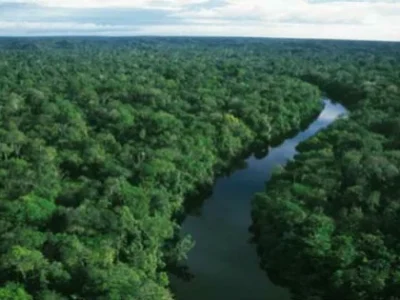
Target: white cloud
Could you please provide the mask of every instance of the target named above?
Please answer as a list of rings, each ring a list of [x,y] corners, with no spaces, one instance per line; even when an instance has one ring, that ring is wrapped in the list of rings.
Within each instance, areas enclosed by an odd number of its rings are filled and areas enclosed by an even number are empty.
[[[400,26],[388,28],[384,26],[344,25],[323,25],[317,26],[310,24],[289,24],[271,23],[267,25],[263,25],[259,23],[253,23],[237,25],[231,22],[223,21],[217,24],[209,20],[203,21],[195,24],[169,25],[133,26],[103,25],[88,23],[73,23],[55,22],[51,23],[29,22],[0,22],[0,32],[5,31],[16,33],[14,35],[24,35],[28,34],[43,35],[64,35],[68,34],[79,35],[90,35],[95,34],[111,36],[153,35],[162,36],[233,36],[256,37],[319,38],[366,40],[385,40],[400,41]]]
[[[25,30],[23,31],[30,30],[34,31],[41,30],[49,30],[49,29],[57,31],[59,30],[66,31],[70,31],[81,30],[85,31],[90,30],[99,30],[122,29],[126,29],[128,26],[118,26],[102,25],[91,23],[62,22],[0,22],[0,30]]]
[[[388,24],[392,25],[396,24],[400,24],[400,2],[396,2],[342,1],[313,3],[305,0],[286,0],[282,1],[272,0],[227,0],[225,4],[216,8],[202,9],[197,11],[189,10],[182,12],[178,12],[177,15],[188,18],[205,18],[228,19],[239,18],[254,19],[266,22],[300,23],[319,24],[323,23],[332,24]]]
[[[29,3],[43,6],[47,7],[68,8],[95,8],[114,7],[131,8],[164,9],[175,9],[183,7],[190,5],[198,4],[207,2],[210,0],[25,0],[18,0],[18,2]]]
[[[138,34],[165,35],[195,35],[291,37],[390,40],[400,41],[400,1],[394,0],[247,0],[22,0],[18,3],[26,3],[37,6],[34,13],[22,5],[14,11],[0,11],[0,35],[27,34],[83,34],[87,33],[103,35],[134,35]],[[0,0],[0,5],[7,2],[7,0]]]
[[[226,25],[202,25],[178,26],[174,25],[168,26],[150,26],[141,28],[136,34],[151,35],[160,35],[205,36],[233,36],[256,37],[273,37],[277,38],[281,37],[290,38],[308,38],[366,40],[400,41],[400,26],[395,27],[377,26],[351,25],[322,25],[316,26],[312,24],[287,24],[273,23],[265,24],[255,23],[257,24],[239,25],[232,24]]]

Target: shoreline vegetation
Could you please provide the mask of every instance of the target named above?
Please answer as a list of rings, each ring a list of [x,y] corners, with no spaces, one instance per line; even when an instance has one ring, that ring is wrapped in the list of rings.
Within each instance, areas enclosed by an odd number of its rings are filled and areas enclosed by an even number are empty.
[[[174,299],[169,289],[166,268],[183,259],[192,244],[190,239],[178,240],[179,227],[176,220],[188,192],[212,183],[218,171],[229,167],[229,157],[237,157],[254,141],[270,141],[272,136],[286,136],[321,109],[321,89],[351,110],[351,120],[341,121],[300,146],[302,164],[296,160],[270,182],[272,193],[255,197],[253,215],[262,268],[277,272],[276,280],[304,299],[383,299],[397,295],[398,287],[396,265],[399,259],[393,251],[400,246],[394,229],[399,220],[398,190],[394,184],[398,179],[399,153],[399,43],[247,39],[186,39],[160,38],[98,39],[52,38],[28,40],[0,38],[0,156],[0,298],[24,300],[99,299]],[[292,202],[288,193],[290,208],[280,195],[282,190],[301,199],[301,205]],[[313,162],[314,154],[325,171],[316,182],[311,175],[321,170]],[[294,185],[293,176],[315,186]],[[291,251],[298,252],[293,266],[288,265]],[[311,214],[313,222],[303,226],[306,214]],[[346,221],[335,227],[339,214]],[[315,263],[319,270],[303,268]],[[336,265],[340,271],[329,277]],[[383,212],[388,223],[378,218]],[[292,225],[302,230],[294,233]],[[350,204],[343,203],[342,195]]]
[[[323,99],[324,107],[322,111],[298,131],[291,134],[272,147],[268,147],[268,153],[260,153],[256,156],[250,152],[244,159],[235,164],[232,171],[219,177],[208,191],[198,197],[196,202],[189,198],[186,202],[193,204],[181,227],[181,233],[191,235],[196,245],[188,252],[188,258],[180,268],[186,280],[180,280],[175,276],[171,276],[171,289],[178,299],[185,299],[200,300],[204,299],[215,300],[225,297],[227,299],[250,299],[254,300],[263,299],[290,300],[290,295],[288,290],[273,284],[259,267],[256,248],[251,242],[251,234],[248,229],[251,224],[251,200],[255,194],[264,190],[265,182],[272,174],[275,169],[283,165],[295,155],[296,145],[301,141],[307,139],[328,126],[339,117],[346,114],[346,109],[342,106],[327,99]]]
[[[328,128],[298,145],[298,153],[293,160],[273,175],[266,185],[265,192],[256,194],[253,201],[251,232],[261,261],[260,266],[275,284],[289,288],[294,300],[333,300],[337,299],[356,300],[400,299],[399,255],[400,237],[397,231],[400,214],[400,146],[399,142],[400,134],[400,77],[382,77],[372,86],[355,84],[344,86],[344,100],[339,102],[347,106],[350,111],[348,118],[338,120]],[[328,95],[340,100],[340,92],[330,89],[329,84],[313,79],[319,86],[334,93]],[[400,63],[399,56],[395,60]]]
[[[243,151],[231,158],[224,161],[222,165],[214,167],[214,177],[212,181],[198,186],[183,197],[184,199],[182,209],[176,213],[174,219],[177,224],[181,226],[187,215],[197,214],[204,202],[212,193],[213,187],[217,179],[221,177],[228,176],[235,172],[244,168],[246,163],[245,161],[249,156],[254,155],[257,157],[264,157],[268,155],[268,148],[277,146],[283,141],[289,137],[294,135],[301,131],[303,131],[316,119],[323,109],[323,102],[320,101],[322,106],[311,113],[309,117],[301,121],[299,127],[294,128],[286,133],[281,134],[280,136],[272,137],[269,141],[262,143],[256,140],[251,143],[249,147],[245,147]],[[194,278],[194,276],[186,265],[185,263],[186,257],[181,261],[173,261],[167,268],[169,273],[183,280],[189,281]],[[180,226],[171,242],[175,244],[180,242],[181,237]],[[191,240],[191,247],[195,246],[195,240]],[[190,237],[188,236],[187,242],[190,243]]]
[[[106,41],[91,40],[51,39],[28,41],[11,39],[2,41],[0,47],[2,98],[1,122],[2,158],[0,167],[1,183],[1,248],[0,296],[5,299],[21,294],[21,299],[95,299],[171,299],[166,271],[167,265],[184,257],[191,243],[187,240],[171,240],[180,227],[171,219],[181,208],[185,194],[201,184],[210,183],[215,177],[215,166],[226,168],[230,158],[238,155],[255,140],[270,140],[271,134],[278,135],[299,127],[304,115],[311,115],[321,107],[319,89],[298,79],[253,70],[261,63],[260,58],[246,63],[233,51],[219,46],[195,47],[179,41],[144,41],[135,39]]]

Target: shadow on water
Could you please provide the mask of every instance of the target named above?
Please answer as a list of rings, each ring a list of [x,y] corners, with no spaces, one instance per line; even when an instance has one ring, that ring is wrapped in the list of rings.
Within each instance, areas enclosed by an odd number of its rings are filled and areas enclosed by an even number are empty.
[[[199,216],[203,205],[206,199],[208,199],[212,195],[214,187],[218,178],[223,177],[228,177],[238,171],[248,168],[247,159],[252,156],[257,159],[261,160],[267,156],[271,148],[273,148],[280,145],[283,140],[288,136],[294,136],[299,132],[306,130],[313,121],[320,115],[321,111],[319,110],[309,118],[304,120],[300,125],[300,129],[295,129],[282,136],[276,137],[270,141],[267,147],[264,142],[255,143],[246,151],[237,157],[233,158],[227,165],[216,172],[217,178],[212,184],[206,184],[199,187],[194,191],[186,196],[186,200],[183,209],[183,214],[177,217],[179,224],[182,224],[184,220],[187,216]]]
[[[295,156],[298,144],[314,135],[320,130],[328,126],[340,116],[347,112],[344,107],[329,100],[324,100],[325,107],[322,112],[305,124],[301,130],[288,135],[294,137],[281,142],[283,138],[274,140],[269,148],[248,153],[232,163],[230,168],[223,171],[213,185],[204,186],[188,198],[185,204],[185,213],[178,217],[178,221],[182,224],[182,235],[190,234],[196,242],[195,247],[188,253],[188,261],[170,271],[171,288],[178,300],[218,300],[222,299],[241,300],[290,300],[290,294],[287,290],[273,283],[277,281],[271,273],[269,277],[260,268],[255,245],[250,243],[251,235],[249,231],[251,224],[251,200],[254,194],[265,189],[265,183],[270,177],[274,168],[280,165],[284,165]]]

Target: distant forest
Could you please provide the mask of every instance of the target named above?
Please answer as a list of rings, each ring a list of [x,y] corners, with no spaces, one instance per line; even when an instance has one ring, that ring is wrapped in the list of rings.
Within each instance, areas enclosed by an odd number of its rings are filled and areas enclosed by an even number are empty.
[[[299,155],[285,167],[277,170],[264,192],[254,197],[251,230],[258,247],[261,266],[275,283],[290,289],[294,299],[309,300],[400,300],[400,43],[386,43],[313,40],[219,38],[0,38],[0,300],[7,300],[107,300],[174,300],[167,275],[183,259],[193,243],[190,237],[181,238],[179,221],[184,212],[184,204],[199,187],[211,184],[218,174],[244,153],[262,149],[296,131],[322,109],[321,95],[327,95],[350,109],[350,115],[299,146]]]

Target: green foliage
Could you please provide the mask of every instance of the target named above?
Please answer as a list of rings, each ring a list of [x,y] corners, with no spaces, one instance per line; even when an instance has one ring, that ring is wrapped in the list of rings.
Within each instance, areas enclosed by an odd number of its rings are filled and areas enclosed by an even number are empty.
[[[32,300],[33,298],[26,292],[22,286],[15,283],[7,283],[5,286],[0,288],[0,299],[9,300]]]
[[[289,76],[275,76],[267,69],[257,70],[265,58],[253,53],[251,58],[243,59],[242,50],[231,48],[232,58],[226,57],[226,48],[204,42],[198,48],[178,41],[130,39],[122,40],[40,39],[28,41],[1,39],[0,47],[0,69],[0,280],[1,286],[11,281],[31,294],[34,299],[172,299],[168,286],[167,269],[184,258],[194,242],[189,238],[178,238],[179,227],[174,217],[182,211],[184,198],[199,186],[212,183],[217,171],[228,165],[230,161],[256,144],[264,146],[272,139],[297,129],[302,121],[313,116],[320,108],[319,88]],[[21,42],[30,46],[16,50]]]
[[[313,73],[303,77],[317,84],[332,96],[345,103],[351,110],[350,117],[341,120],[298,146],[299,154],[279,173],[274,174],[265,191],[254,199],[253,212],[253,228],[261,259],[261,265],[279,283],[291,289],[292,293],[299,299],[330,299],[367,300],[396,299],[400,296],[400,282],[398,277],[400,238],[398,229],[400,214],[400,162],[397,156],[399,144],[394,141],[398,139],[397,121],[400,110],[399,104],[400,95],[399,91],[400,81],[393,77],[400,62],[398,55],[391,51],[389,57],[397,62],[383,72],[379,61],[356,68],[353,60],[339,60],[335,65],[328,56],[324,58],[327,63],[323,67],[332,70],[337,67],[347,71],[339,71],[333,75]],[[361,52],[347,52],[355,60],[355,53],[359,54],[361,61],[365,59]],[[373,51],[378,57],[381,50],[377,44]]]
[[[295,162],[274,176],[268,194],[256,197],[253,214],[260,237],[260,250],[263,266],[274,271],[283,282],[301,295],[309,288],[318,295],[326,294],[345,299],[383,299],[396,295],[400,285],[397,253],[400,204],[398,188],[400,164],[399,145],[399,53],[397,44],[245,39],[172,39],[168,38],[100,39],[37,38],[33,39],[0,39],[0,299],[172,299],[166,276],[167,267],[185,257],[185,253],[193,244],[191,240],[177,238],[178,227],[175,218],[182,210],[185,197],[199,186],[211,183],[216,175],[236,157],[257,147],[262,149],[303,126],[321,110],[320,89],[352,108],[352,116],[299,147],[302,153]]]

